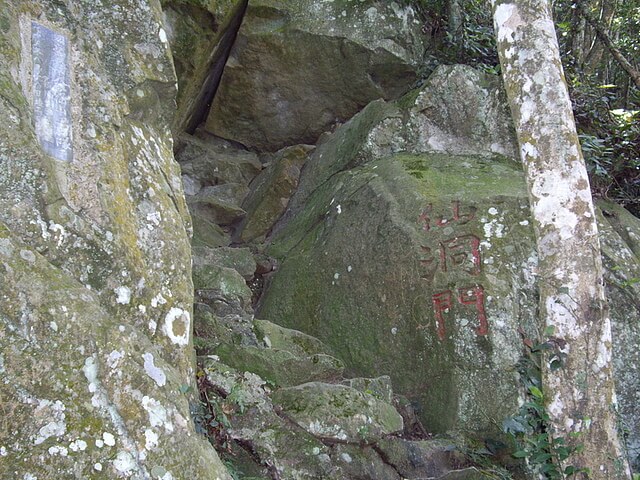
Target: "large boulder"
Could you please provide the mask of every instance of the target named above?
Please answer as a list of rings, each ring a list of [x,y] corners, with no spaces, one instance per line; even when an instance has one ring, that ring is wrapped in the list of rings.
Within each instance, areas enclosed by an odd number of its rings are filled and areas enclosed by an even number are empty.
[[[75,2],[72,7],[55,1],[4,1],[0,24],[0,109],[4,120],[0,128],[0,262],[0,399],[2,418],[0,433],[0,478],[37,478],[230,479],[212,447],[195,432],[189,406],[196,403],[191,318],[193,298],[188,231],[189,221],[177,164],[173,160],[170,124],[175,106],[175,76],[158,1],[126,0],[108,8],[101,2]]]
[[[417,68],[423,64],[424,38],[416,12],[412,7],[377,0],[321,2],[310,0],[256,0],[250,2],[212,105],[206,124],[206,129],[219,136],[237,141],[249,147],[273,152],[285,146],[303,143],[314,143],[320,134],[338,122],[345,121],[373,99],[380,98],[393,98],[407,91],[417,79]]]
[[[416,405],[425,424],[433,432],[456,431],[484,436],[496,435],[503,420],[517,412],[520,393],[517,364],[524,352],[520,331],[535,337],[537,331],[537,256],[526,191],[507,111],[497,81],[464,67],[443,67],[436,71],[423,88],[394,103],[374,102],[320,143],[304,169],[298,190],[272,237],[268,252],[281,261],[262,298],[258,313],[289,328],[297,328],[322,340],[346,363],[347,369],[367,376],[390,375],[395,390],[408,396]],[[638,364],[636,344],[640,340],[637,286],[639,259],[625,240],[637,232],[638,220],[611,209],[601,219],[603,252],[609,266],[609,283],[617,360],[616,371],[623,419],[630,427],[630,440],[638,443],[636,395],[640,386],[633,372]],[[453,123],[441,111],[454,112],[464,121]],[[476,90],[471,102],[465,94]]]

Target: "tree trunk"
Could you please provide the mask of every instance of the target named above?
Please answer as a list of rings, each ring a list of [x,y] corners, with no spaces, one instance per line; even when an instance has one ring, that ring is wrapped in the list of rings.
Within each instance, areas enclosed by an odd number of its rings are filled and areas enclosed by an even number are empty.
[[[614,45],[603,24],[593,17],[583,3],[578,2],[577,7],[580,13],[586,20],[596,31],[599,38],[604,43],[618,63],[629,75],[640,90],[640,73],[623,55],[618,48]]]
[[[599,74],[600,80],[604,80],[602,71],[600,70],[604,53],[607,47],[596,30],[596,41],[585,62],[585,72],[588,74]],[[612,24],[617,7],[617,0],[605,0],[599,8],[600,13],[598,17],[598,21],[602,27],[606,35],[610,37]],[[584,17],[581,13],[580,9],[576,9],[579,16],[584,19]]]
[[[496,35],[503,76],[515,124],[528,187],[539,257],[540,313],[546,327],[553,327],[554,335],[547,340],[555,349],[547,354],[542,366],[544,394],[553,437],[563,437],[570,445],[582,445],[583,451],[573,453],[564,463],[589,470],[591,479],[621,479],[631,477],[623,455],[616,429],[612,364],[612,339],[602,275],[603,271],[596,221],[586,169],[580,148],[560,57],[549,0],[492,0]]]
[[[586,33],[586,20],[574,9],[572,12],[572,30],[571,55],[575,63],[575,67],[578,72],[582,72],[587,54],[587,47],[585,43]]]
[[[447,0],[448,31],[450,38],[459,50],[461,44],[461,39],[463,19],[463,12],[460,4],[460,0]]]

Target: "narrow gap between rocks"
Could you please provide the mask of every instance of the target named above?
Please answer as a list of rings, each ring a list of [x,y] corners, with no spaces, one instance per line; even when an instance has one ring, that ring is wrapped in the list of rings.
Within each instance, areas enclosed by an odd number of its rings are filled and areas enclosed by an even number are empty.
[[[255,318],[255,310],[270,278],[277,273],[279,264],[269,253],[267,240],[297,193],[303,172],[318,146],[299,144],[270,149],[241,143],[233,133],[226,140],[212,125],[212,105],[225,102],[223,83],[237,80],[243,52],[252,41],[241,27],[251,9],[246,0],[237,3],[220,31],[213,53],[206,58],[207,70],[176,140],[176,158],[181,167],[184,189],[193,224],[194,343],[198,357],[197,381],[204,406],[193,415],[200,431],[206,434],[235,478],[286,480],[297,478],[346,479],[365,478],[391,480],[446,477],[450,472],[469,470],[471,479],[475,473],[474,463],[454,440],[433,438],[423,426],[411,401],[393,391],[391,377],[351,378],[345,371],[345,363],[324,342],[303,332],[278,326],[279,318]],[[354,157],[325,178],[319,177],[316,189],[323,189],[346,171],[360,166]],[[275,10],[258,10],[255,20],[278,30],[284,21]],[[320,143],[328,140],[357,110],[342,119],[333,119]],[[336,56],[363,56],[362,49],[349,45],[350,50],[338,49]],[[344,196],[343,203],[352,202],[368,182]],[[327,221],[329,212],[317,211],[315,226]],[[394,99],[415,83],[411,77],[405,87],[395,87]],[[346,44],[322,37],[327,49]],[[285,93],[275,85],[269,94],[278,99]],[[285,222],[295,220],[298,210],[288,214]],[[362,77],[371,82],[372,76],[366,71]],[[254,92],[247,92],[247,102]]]

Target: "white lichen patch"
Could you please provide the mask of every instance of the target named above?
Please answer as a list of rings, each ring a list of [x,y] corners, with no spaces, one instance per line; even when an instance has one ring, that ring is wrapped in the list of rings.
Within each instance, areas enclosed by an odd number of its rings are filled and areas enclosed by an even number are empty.
[[[66,447],[62,446],[53,446],[48,449],[48,453],[53,456],[57,455],[65,457],[68,456],[68,450]]]
[[[67,235],[67,233],[65,229],[62,225],[55,223],[51,220],[48,227],[48,229],[58,235],[57,247],[60,247],[64,241]]]
[[[142,406],[148,415],[149,423],[152,427],[164,427],[168,431],[173,431],[173,425],[169,419],[169,417],[166,408],[157,400],[148,396],[144,396],[142,399]]]
[[[69,444],[69,449],[74,452],[77,452],[86,450],[87,446],[88,446],[86,441],[79,439],[74,441]]]
[[[187,346],[189,342],[190,326],[190,313],[180,308],[172,307],[166,315],[162,329],[163,333],[170,339],[172,343],[182,346]]]
[[[144,360],[144,369],[146,373],[157,385],[161,387],[166,384],[166,376],[164,372],[161,368],[155,366],[153,354],[147,352],[141,356]]]
[[[555,418],[560,418],[563,414],[564,408],[564,404],[561,397],[561,395],[559,392],[555,394],[553,399],[548,406],[547,409],[550,415]]]
[[[495,236],[497,238],[503,238],[505,233],[505,226],[500,219],[495,218],[490,221],[483,224],[484,233],[485,239],[489,239]]]
[[[136,461],[130,453],[126,451],[119,451],[113,461],[113,465],[116,470],[122,474],[126,475],[131,473],[136,467]]]
[[[26,261],[31,264],[35,263],[36,258],[35,254],[30,250],[22,249],[20,251],[20,257]]]
[[[105,445],[110,446],[115,446],[115,439],[114,435],[109,432],[103,432],[102,438]]]
[[[158,443],[159,436],[158,435],[153,429],[146,429],[144,433],[145,439],[145,447],[147,450],[151,450],[156,447],[157,447]]]
[[[118,366],[120,359],[124,357],[124,353],[116,350],[113,350],[107,357],[107,364],[111,369],[115,369]]]
[[[521,23],[521,21],[517,12],[517,8],[515,5],[506,3],[507,4],[501,4],[496,7],[494,13],[494,22],[497,27],[498,41],[500,42],[505,41],[511,43],[515,37],[515,29],[517,25]]]
[[[66,407],[62,402],[58,401],[52,402],[49,400],[40,400],[35,411],[35,417],[40,418],[44,416],[49,419],[48,423],[40,428],[37,435],[33,440],[33,445],[39,445],[52,436],[59,437],[65,434],[67,429],[65,414]]]
[[[151,306],[155,308],[159,306],[167,303],[167,301],[162,294],[163,293],[159,293],[154,297],[152,298],[151,302]]]
[[[603,369],[609,365],[611,365],[612,359],[612,354],[611,350],[612,340],[610,322],[609,318],[607,318],[602,329],[603,333],[597,347],[597,354],[594,362],[591,367],[593,372],[597,375]]]
[[[160,41],[163,43],[167,43],[168,39],[167,40],[167,35],[164,29],[162,28],[160,28],[158,33]]]
[[[125,305],[130,303],[131,297],[131,289],[125,286],[121,286],[114,289],[116,296],[116,303]]]

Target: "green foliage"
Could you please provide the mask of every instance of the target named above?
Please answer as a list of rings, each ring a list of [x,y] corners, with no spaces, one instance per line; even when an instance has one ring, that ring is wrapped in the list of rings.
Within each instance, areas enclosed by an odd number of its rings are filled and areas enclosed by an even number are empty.
[[[424,34],[430,37],[435,48],[431,53],[433,64],[444,63],[449,64],[458,63],[471,65],[488,72],[499,73],[499,63],[493,28],[491,4],[488,0],[464,0],[459,2],[461,11],[460,28],[456,31],[452,31],[451,21],[448,17],[447,2],[443,0],[403,0],[399,3],[413,6],[418,12],[422,20]]]
[[[462,29],[458,32],[447,32],[447,41],[454,49],[456,57],[452,59],[457,63],[463,63],[471,65],[494,74],[500,71],[494,32],[490,1],[484,0],[468,0],[461,3],[462,11]]]
[[[574,112],[584,156],[588,166],[594,193],[627,206],[635,215],[640,216],[640,112],[613,108],[617,102],[616,89],[580,83],[575,79],[571,87]]]
[[[521,380],[526,390],[527,399],[520,408],[518,415],[505,419],[502,426],[504,432],[513,438],[518,448],[513,454],[514,458],[524,459],[538,477],[550,480],[566,479],[585,471],[567,463],[571,455],[580,451],[581,445],[570,442],[566,438],[554,436],[550,426],[550,418],[545,406],[545,399],[541,379],[541,363],[543,359],[551,364],[551,368],[561,368],[565,361],[557,346],[553,336],[554,330],[548,326],[544,333],[547,341],[535,343],[521,332],[526,350],[518,366]]]
[[[573,0],[558,0],[553,3],[563,62],[573,103],[574,113],[585,159],[589,169],[594,194],[613,200],[625,206],[636,215],[640,217],[640,93],[631,80],[609,51],[599,40],[593,28],[582,20],[575,9]],[[633,64],[640,54],[640,0],[631,0],[616,3],[615,8],[601,0],[590,0],[589,4],[594,18],[602,18],[605,7],[614,8],[610,21],[605,25],[610,37],[622,54]]]

